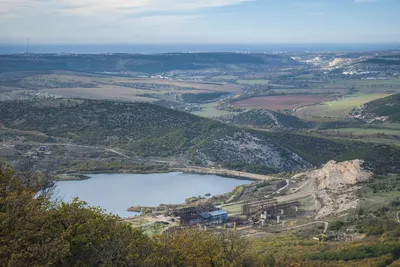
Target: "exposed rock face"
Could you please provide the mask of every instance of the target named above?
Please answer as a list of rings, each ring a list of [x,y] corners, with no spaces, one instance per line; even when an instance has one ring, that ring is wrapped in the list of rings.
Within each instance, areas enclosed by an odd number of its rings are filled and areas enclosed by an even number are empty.
[[[224,161],[256,165],[263,165],[269,167],[272,172],[280,172],[285,171],[311,168],[312,164],[308,162],[303,158],[274,141],[244,132],[235,132],[234,134],[225,136],[224,138],[213,140],[213,143],[209,145],[201,147],[196,151],[199,159],[204,163],[212,166]]]
[[[359,200],[355,194],[356,190],[360,188],[357,183],[371,179],[373,175],[373,173],[362,168],[363,160],[355,160],[338,163],[334,161],[329,161],[323,168],[296,175],[293,179],[306,176],[310,181],[309,185],[315,193],[313,195],[318,204],[315,206],[320,206],[315,219],[320,219],[331,216],[340,216],[345,215],[348,211],[357,207],[359,203]]]
[[[354,185],[360,182],[369,180],[373,175],[370,171],[364,170],[361,166],[364,161],[358,160],[352,160],[354,161],[349,161],[338,163],[335,161],[330,161],[321,169],[313,171],[309,174],[310,178],[313,179],[318,190],[322,190],[326,189],[333,190],[337,190],[342,188],[348,185]]]

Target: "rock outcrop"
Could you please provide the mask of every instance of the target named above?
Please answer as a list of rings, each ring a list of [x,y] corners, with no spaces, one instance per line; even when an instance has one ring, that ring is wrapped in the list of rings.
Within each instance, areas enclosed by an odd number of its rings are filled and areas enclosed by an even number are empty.
[[[373,176],[373,173],[362,168],[363,160],[352,160],[354,161],[349,161],[337,163],[336,161],[330,161],[320,169],[310,171],[294,176],[293,179],[301,178],[305,178],[309,180],[309,185],[314,193],[313,195],[317,206],[319,207],[315,219],[322,219],[331,216],[342,216],[346,214],[351,210],[356,208],[359,204],[359,200],[355,194],[356,190],[360,188],[357,184],[361,182],[370,180]]]
[[[360,160],[352,160],[354,161],[349,161],[338,163],[335,161],[330,161],[321,169],[310,172],[309,176],[314,182],[318,190],[322,190],[326,189],[331,190],[338,190],[349,185],[354,185],[360,182],[367,181],[372,177],[373,173],[363,169],[361,166],[364,162]]]

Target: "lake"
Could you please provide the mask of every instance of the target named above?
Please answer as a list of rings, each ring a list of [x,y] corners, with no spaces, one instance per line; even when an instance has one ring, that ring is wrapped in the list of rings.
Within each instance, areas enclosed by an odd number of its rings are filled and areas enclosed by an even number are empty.
[[[158,173],[156,174],[94,174],[88,175],[90,179],[79,181],[65,181],[57,182],[56,197],[69,201],[76,197],[87,202],[93,206],[99,206],[107,211],[123,217],[135,216],[135,213],[127,212],[127,208],[138,205],[145,206],[157,206],[162,203],[165,204],[182,204],[186,198],[199,195],[203,196],[207,193],[214,195],[222,194],[231,191],[235,186],[252,183],[251,181],[226,178],[214,175],[207,175],[180,173]]]

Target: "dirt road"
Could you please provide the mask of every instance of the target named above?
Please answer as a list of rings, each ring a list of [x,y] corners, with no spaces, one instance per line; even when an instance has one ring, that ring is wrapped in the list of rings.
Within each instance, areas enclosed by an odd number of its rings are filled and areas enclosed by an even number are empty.
[[[117,154],[128,159],[130,159],[132,158],[124,154],[113,149],[111,149],[103,147],[89,146],[85,145],[81,145],[66,143],[50,143],[45,145],[50,146],[67,146],[76,147],[85,148],[98,149],[108,151],[112,153]]]
[[[218,169],[201,167],[197,167],[191,166],[193,167],[179,168],[174,169],[175,171],[193,173],[210,174],[228,176],[239,177],[254,180],[263,180],[265,181],[278,179],[276,177],[272,176],[262,175],[243,172],[225,169]]]
[[[323,233],[326,233],[327,229],[328,229],[329,223],[325,221],[315,221],[301,225],[288,228],[278,230],[276,230],[280,232],[281,231],[293,230],[294,229],[300,228],[311,225],[315,224],[319,224],[324,223],[324,229]]]

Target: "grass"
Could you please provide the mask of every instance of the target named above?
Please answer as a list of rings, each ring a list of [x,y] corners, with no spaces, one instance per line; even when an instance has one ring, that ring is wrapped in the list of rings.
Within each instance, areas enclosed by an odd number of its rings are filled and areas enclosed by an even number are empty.
[[[308,198],[298,200],[301,204],[301,208],[304,210],[311,211],[315,210],[315,201],[313,197],[311,195],[310,197],[306,197]]]
[[[396,174],[389,174],[385,176],[379,176],[365,186],[361,189],[362,207],[367,207],[372,210],[378,208],[383,207],[387,207],[388,203],[389,203],[396,197],[400,196],[400,191],[397,189],[400,188],[400,180],[398,180]],[[375,193],[373,188],[377,188]]]
[[[269,84],[269,80],[237,80],[237,83],[243,85],[267,85]]]
[[[237,113],[225,111],[217,109],[214,106],[215,103],[207,103],[209,104],[204,104],[199,106],[203,109],[201,111],[197,111],[192,113],[192,114],[203,117],[217,117],[227,115],[235,114]]]
[[[388,94],[358,94],[353,96],[334,101],[329,101],[318,105],[302,108],[297,111],[296,115],[303,119],[315,121],[321,118],[331,118],[336,119],[345,118],[350,112],[350,111],[359,106],[371,101],[388,96]]]
[[[223,209],[228,212],[231,213],[240,213],[242,209],[242,205],[240,204],[236,204],[238,205],[231,205],[223,206]]]
[[[252,109],[262,109],[277,110],[296,109],[302,107],[319,103],[332,99],[326,96],[322,95],[284,95],[280,96],[272,96],[254,97],[240,100],[235,102],[234,105],[241,108]]]
[[[304,74],[296,76],[296,79],[302,80],[306,80],[311,79],[315,77],[314,74]]]
[[[219,76],[215,76],[211,77],[211,80],[215,81],[222,80],[235,80],[239,77],[232,75],[217,75]]]
[[[359,127],[361,128],[342,128],[327,130],[323,130],[330,132],[330,131],[334,131],[342,133],[351,133],[354,135],[361,136],[379,134],[392,135],[396,135],[400,136],[400,130],[388,129],[382,128],[384,129],[374,128],[365,128]]]
[[[400,123],[381,123],[383,124],[379,124],[379,128],[383,129],[387,129],[400,130]]]
[[[324,88],[328,91],[335,92],[338,90],[347,90],[354,88],[360,92],[364,94],[379,94],[384,93],[390,91],[400,91],[400,79],[395,79],[391,80],[332,80],[328,82],[320,81],[308,81],[311,90],[316,89]]]
[[[373,249],[368,250],[373,254],[378,246],[383,246],[377,241],[347,242],[321,242],[294,236],[294,235],[287,234],[276,237],[269,236],[264,238],[253,239],[250,244],[251,250],[260,256],[267,259],[267,255],[272,255],[275,260],[281,264],[275,265],[278,266],[288,266],[292,263],[290,266],[353,266],[387,266],[385,265],[377,265],[384,260],[386,255],[370,255],[368,258],[363,255],[359,260],[357,256],[346,261],[342,260],[338,260],[332,257],[332,259],[314,259],[309,262],[302,262],[301,259],[308,258],[312,255],[318,256],[329,253],[334,254],[344,251],[353,252],[356,256],[360,246],[368,246]],[[271,264],[266,266],[275,266]],[[394,245],[398,243],[390,243]],[[296,262],[299,264],[292,264]],[[340,259],[342,257],[336,257]]]
[[[395,84],[400,86],[400,79],[394,79],[392,80],[339,80],[335,81],[335,84],[342,85],[342,84],[345,85],[361,86],[370,85],[388,85]]]

